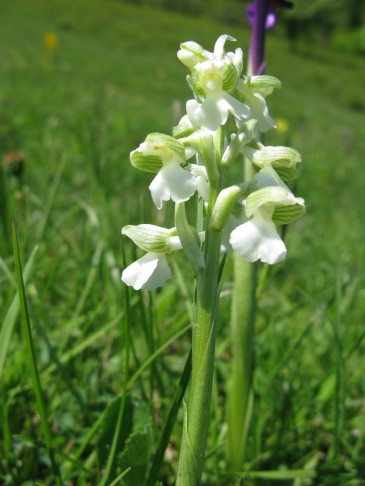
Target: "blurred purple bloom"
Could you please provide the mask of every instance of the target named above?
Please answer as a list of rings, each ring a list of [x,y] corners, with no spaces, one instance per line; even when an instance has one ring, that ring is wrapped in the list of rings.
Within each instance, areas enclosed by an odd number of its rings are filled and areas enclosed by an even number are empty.
[[[249,24],[250,24],[252,28],[254,25],[256,14],[256,10],[257,10],[255,2],[252,2],[247,8],[246,13]],[[266,30],[274,26],[276,22],[276,18],[274,9],[269,7],[269,8],[265,21],[265,28]]]
[[[292,8],[292,2],[285,0],[254,0],[248,7],[246,11],[248,21],[252,28],[252,32],[249,59],[249,70],[251,74],[262,74],[265,68],[264,55],[265,31],[266,30],[274,26],[276,21],[275,10],[277,8]]]
[[[266,15],[265,24],[265,29],[269,29],[275,25],[276,21],[276,17],[275,12],[276,8],[284,8],[289,9],[293,7],[292,2],[285,0],[269,0],[268,5],[268,10]],[[255,20],[256,14],[258,7],[256,2],[254,1],[247,7],[246,12],[247,18],[250,25],[253,26]]]

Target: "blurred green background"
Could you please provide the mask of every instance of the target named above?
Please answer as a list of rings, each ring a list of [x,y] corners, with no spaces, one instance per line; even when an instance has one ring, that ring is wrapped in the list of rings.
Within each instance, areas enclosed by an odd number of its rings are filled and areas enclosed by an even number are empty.
[[[11,239],[11,222],[15,218],[24,265],[38,244],[27,291],[39,366],[57,450],[72,457],[97,419],[109,407],[121,386],[125,336],[119,327],[125,316],[125,298],[120,276],[123,265],[120,230],[123,225],[148,222],[163,225],[172,218],[170,205],[158,213],[153,206],[147,187],[152,177],[129,166],[129,154],[151,131],[171,132],[191,94],[185,81],[186,71],[175,56],[181,42],[193,39],[211,51],[218,36],[227,32],[238,39],[229,49],[240,46],[247,54],[250,32],[244,15],[248,2],[188,0],[123,1],[113,0],[3,0],[0,5],[0,212],[1,216],[0,261],[0,320],[2,324],[0,349],[1,463],[0,483],[16,485],[36,478],[52,484],[35,407],[24,343],[17,313],[8,316],[16,291]],[[364,219],[365,197],[365,18],[363,1],[297,1],[293,10],[278,12],[278,25],[267,33],[266,72],[281,79],[284,88],[267,99],[271,113],[277,120],[279,129],[267,134],[266,144],[288,144],[302,152],[303,166],[294,190],[307,201],[307,213],[287,231],[288,259],[271,270],[260,296],[257,322],[255,391],[257,416],[252,434],[248,469],[315,468],[319,484],[364,484],[365,423],[364,404],[365,228]],[[191,294],[191,277],[182,257],[177,264],[178,277],[150,298],[133,293],[132,372],[138,370],[147,357],[191,320],[183,298]],[[188,332],[166,349],[130,390],[136,403],[147,404],[149,456],[191,342]],[[211,458],[203,484],[224,484],[221,461],[221,430],[224,419],[224,384],[229,375],[230,342],[228,329],[231,273],[228,261],[221,304],[217,356],[217,374],[212,416]],[[70,484],[100,484],[109,422],[104,422],[79,455],[86,472],[77,463],[61,462]],[[163,477],[166,484],[171,484],[181,432],[177,425]],[[135,251],[129,243],[126,248],[128,262],[135,258]],[[129,464],[122,460],[115,466],[116,471]]]

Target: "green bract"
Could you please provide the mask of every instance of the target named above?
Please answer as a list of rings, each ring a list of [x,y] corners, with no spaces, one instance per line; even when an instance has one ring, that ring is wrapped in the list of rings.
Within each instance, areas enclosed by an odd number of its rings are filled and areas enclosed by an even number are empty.
[[[185,162],[185,150],[182,144],[173,137],[159,133],[152,133],[147,136],[145,141],[135,150],[131,152],[130,159],[132,166],[144,171],[156,173],[160,170],[163,165],[173,162],[179,164]]]

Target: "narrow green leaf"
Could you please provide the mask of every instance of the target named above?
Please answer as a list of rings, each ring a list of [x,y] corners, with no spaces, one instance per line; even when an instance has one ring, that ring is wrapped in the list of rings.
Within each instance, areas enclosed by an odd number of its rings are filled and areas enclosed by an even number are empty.
[[[147,481],[145,486],[154,486],[158,479],[159,472],[168,443],[170,439],[171,433],[176,420],[177,414],[184,396],[191,374],[191,350],[187,359],[170,407],[161,433],[152,465],[150,469]]]
[[[13,222],[13,242],[16,276],[17,281],[24,336],[26,343],[26,347],[30,365],[34,391],[41,422],[41,425],[54,476],[57,485],[61,486],[63,483],[55,456],[53,446],[52,435],[48,420],[47,412],[44,401],[36,359],[30,322],[26,297],[21,263],[17,238],[15,222]]]
[[[125,477],[131,469],[130,467],[129,467],[119,475],[111,482],[109,486],[117,486],[123,477]]]
[[[11,337],[19,311],[19,297],[17,293],[13,300],[5,317],[0,333],[0,377],[1,377],[3,370],[8,349]],[[28,261],[25,267],[24,274],[24,282],[26,283],[29,277],[30,273],[38,247],[36,246],[32,252]]]
[[[125,300],[126,314],[125,319],[121,320],[122,325],[120,329],[120,336],[121,348],[123,347],[122,338],[124,335],[125,347],[125,357],[123,373],[124,377],[120,399],[118,396],[119,410],[112,442],[101,486],[106,485],[110,477],[113,470],[118,450],[118,445],[123,431],[124,433],[125,425],[122,429],[123,420],[125,415],[125,409],[127,397],[128,378],[129,368],[130,344],[131,313],[130,296],[128,287],[124,285],[125,291]],[[126,266],[126,259],[124,243],[122,247],[123,261],[123,265]]]
[[[312,470],[299,469],[297,470],[286,470],[282,470],[264,471],[251,471],[247,473],[247,477],[262,479],[283,480],[303,479],[312,478],[316,477],[316,471]]]

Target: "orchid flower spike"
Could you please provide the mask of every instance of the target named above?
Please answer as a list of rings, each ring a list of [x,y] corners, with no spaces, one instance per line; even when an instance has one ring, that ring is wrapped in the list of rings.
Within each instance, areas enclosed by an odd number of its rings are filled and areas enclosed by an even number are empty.
[[[149,187],[154,202],[157,208],[161,209],[164,201],[172,200],[177,203],[187,201],[195,192],[197,188],[197,182],[195,176],[180,166],[186,162],[185,149],[183,145],[177,140],[170,136],[158,133],[151,133],[146,139],[137,149],[131,152],[130,156],[131,164],[135,167],[145,171],[157,173]]]

